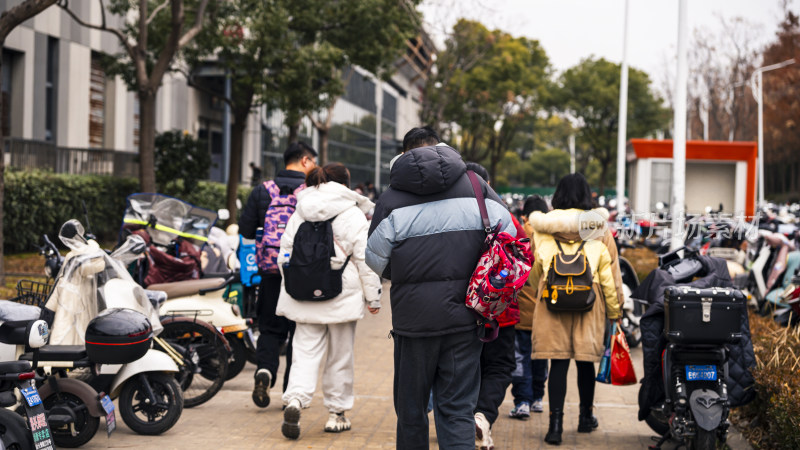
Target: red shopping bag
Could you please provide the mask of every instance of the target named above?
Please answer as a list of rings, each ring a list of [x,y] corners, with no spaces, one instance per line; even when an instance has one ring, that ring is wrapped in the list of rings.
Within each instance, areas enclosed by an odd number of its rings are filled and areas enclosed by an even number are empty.
[[[612,385],[621,386],[635,384],[637,380],[630,354],[630,350],[622,330],[618,328],[617,333],[612,337],[611,360],[611,381]]]

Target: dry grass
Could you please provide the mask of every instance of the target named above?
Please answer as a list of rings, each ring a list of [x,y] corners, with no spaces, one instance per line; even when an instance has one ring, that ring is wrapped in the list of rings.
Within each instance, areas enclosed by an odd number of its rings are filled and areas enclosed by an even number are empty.
[[[751,404],[735,410],[732,418],[734,422],[755,448],[778,448],[795,449],[800,448],[800,327],[786,328],[778,325],[768,317],[751,314],[750,321],[754,350],[757,363],[753,374],[755,378],[756,399]]]
[[[644,280],[650,273],[658,267],[658,255],[651,250],[645,247],[639,247],[631,249],[627,248],[621,249],[621,255],[627,259],[633,266],[640,281]]]
[[[7,275],[5,281],[5,285],[0,286],[0,299],[8,299],[17,296],[16,285],[20,279],[29,279],[37,281],[43,281],[47,278],[44,275],[44,258],[37,253],[23,253],[25,254],[6,255],[4,258],[4,268],[7,273],[12,273],[27,274],[23,276],[13,275],[15,276]]]

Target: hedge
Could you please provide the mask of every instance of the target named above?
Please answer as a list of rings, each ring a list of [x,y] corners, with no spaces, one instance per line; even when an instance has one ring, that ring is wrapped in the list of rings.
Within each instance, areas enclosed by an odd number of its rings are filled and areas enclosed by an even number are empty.
[[[55,174],[43,171],[21,171],[5,170],[4,212],[3,222],[4,230],[4,252],[13,253],[36,251],[35,246],[41,244],[41,234],[47,234],[55,243],[59,227],[66,221],[75,217],[86,225],[81,200],[86,203],[92,232],[103,242],[116,241],[128,195],[138,192],[139,182],[134,178],[119,178],[108,176]],[[215,210],[225,207],[225,184],[201,181],[192,193],[179,198],[197,206]],[[238,196],[244,205],[251,187],[240,187]]]

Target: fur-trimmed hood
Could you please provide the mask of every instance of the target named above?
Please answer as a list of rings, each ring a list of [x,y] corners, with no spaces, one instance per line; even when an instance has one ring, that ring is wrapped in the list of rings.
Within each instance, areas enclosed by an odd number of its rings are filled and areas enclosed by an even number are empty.
[[[606,229],[609,213],[605,208],[597,208],[587,211],[577,209],[555,210],[545,213],[534,211],[529,217],[529,221],[536,233],[544,233],[556,236],[564,240],[573,241],[580,239],[596,239],[602,236]]]

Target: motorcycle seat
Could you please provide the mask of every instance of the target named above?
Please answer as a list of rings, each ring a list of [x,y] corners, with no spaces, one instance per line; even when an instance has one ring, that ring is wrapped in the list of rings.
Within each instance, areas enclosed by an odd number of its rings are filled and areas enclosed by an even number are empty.
[[[224,278],[203,278],[203,279],[179,281],[177,282],[155,284],[148,286],[148,290],[166,291],[167,298],[172,299],[180,297],[195,295],[203,291],[217,290],[225,287],[226,281]]]
[[[45,345],[39,349],[39,361],[76,361],[88,358],[85,347],[82,345]],[[25,353],[20,358],[24,360],[33,360],[33,353]]]
[[[0,375],[7,374],[22,373],[31,371],[31,364],[27,361],[5,361],[0,363]]]

